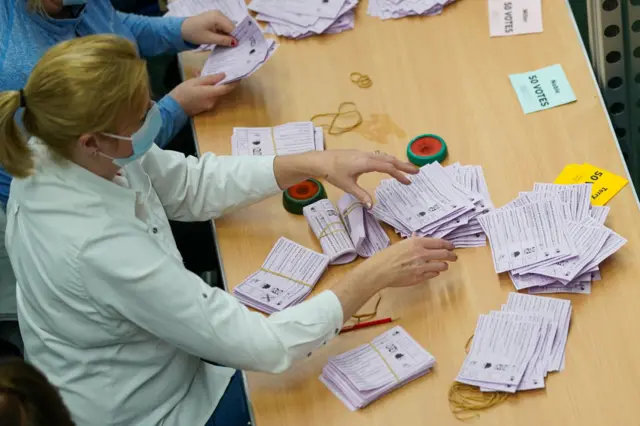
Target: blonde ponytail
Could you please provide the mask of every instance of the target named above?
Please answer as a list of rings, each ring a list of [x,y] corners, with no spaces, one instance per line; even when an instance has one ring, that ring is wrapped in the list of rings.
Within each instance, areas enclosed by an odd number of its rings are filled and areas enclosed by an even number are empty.
[[[28,134],[41,140],[57,158],[70,160],[75,146],[81,135],[105,132],[117,133],[119,124],[143,115],[149,104],[149,86],[146,63],[138,57],[136,47],[126,39],[111,35],[99,35],[78,38],[58,44],[46,52],[34,68],[23,90],[25,107],[23,117],[24,128]],[[14,120],[21,101],[19,91],[0,92],[0,162],[11,175],[21,178],[28,176],[35,167],[30,149],[24,140],[20,129]]]
[[[20,106],[20,91],[9,91],[0,93],[0,162],[10,175],[20,178],[24,178],[31,174],[34,164],[31,151],[27,145],[15,120],[15,116]]]

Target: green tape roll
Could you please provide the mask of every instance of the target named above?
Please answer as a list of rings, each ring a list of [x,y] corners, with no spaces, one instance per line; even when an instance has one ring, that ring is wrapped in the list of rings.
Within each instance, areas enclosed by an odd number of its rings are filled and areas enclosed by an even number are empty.
[[[412,139],[407,147],[407,156],[410,162],[419,167],[435,162],[441,162],[447,157],[447,146],[444,140],[440,137],[434,134],[422,134]]]
[[[327,195],[325,189],[321,183],[315,179],[308,179],[296,185],[295,185],[283,192],[283,207],[289,212],[293,214],[302,215],[302,211],[304,207],[312,204],[322,199],[326,199]]]

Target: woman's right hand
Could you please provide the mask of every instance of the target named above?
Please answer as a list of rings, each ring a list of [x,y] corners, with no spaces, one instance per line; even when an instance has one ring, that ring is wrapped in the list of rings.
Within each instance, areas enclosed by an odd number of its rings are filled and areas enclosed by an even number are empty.
[[[391,287],[402,287],[416,285],[436,277],[442,272],[448,270],[448,263],[457,261],[457,256],[453,251],[453,243],[440,239],[416,237],[412,237],[388,247],[362,263],[352,273],[365,277],[380,289]]]
[[[212,75],[201,76],[187,80],[175,87],[169,94],[183,109],[188,116],[192,117],[203,112],[211,110],[220,98],[234,90],[238,86],[239,81],[228,84],[224,84],[218,85],[218,83],[224,79],[225,75],[221,73]]]
[[[345,275],[332,289],[339,300],[343,309],[343,318],[347,319],[354,315],[363,304],[376,293],[387,287],[402,287],[411,286],[423,283],[437,276],[448,269],[448,263],[457,261],[457,256],[453,251],[453,244],[447,241],[439,239],[416,237],[412,237],[388,247],[362,263]]]

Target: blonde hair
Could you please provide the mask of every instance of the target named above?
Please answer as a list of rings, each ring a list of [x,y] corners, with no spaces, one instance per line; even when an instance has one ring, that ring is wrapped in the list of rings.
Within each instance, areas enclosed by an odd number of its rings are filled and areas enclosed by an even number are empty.
[[[28,0],[27,2],[29,10],[43,15],[47,15],[43,0]]]
[[[98,35],[78,38],[56,45],[44,54],[33,70],[23,90],[23,100],[25,104],[23,123],[28,134],[41,139],[55,155],[69,160],[75,143],[82,134],[107,132],[116,133],[118,124],[132,117],[141,115],[148,106],[149,85],[145,61],[139,58],[133,44],[126,39],[110,35]],[[34,167],[32,153],[15,119],[21,103],[21,95],[19,91],[0,92],[0,162],[11,175],[20,178],[30,176]]]

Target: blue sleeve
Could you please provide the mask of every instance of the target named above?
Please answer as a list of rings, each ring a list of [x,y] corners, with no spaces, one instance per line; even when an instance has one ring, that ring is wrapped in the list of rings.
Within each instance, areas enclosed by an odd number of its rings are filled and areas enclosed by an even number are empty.
[[[182,39],[181,30],[182,24],[186,18],[166,17],[148,17],[118,12],[119,17],[124,26],[128,28],[134,36],[138,45],[142,57],[149,57],[164,54],[170,54],[192,49],[193,45],[187,43]]]
[[[166,95],[157,103],[163,120],[163,125],[159,135],[156,140],[156,144],[162,148],[164,148],[182,128],[186,124],[188,117],[182,108],[175,99],[168,95]]]

